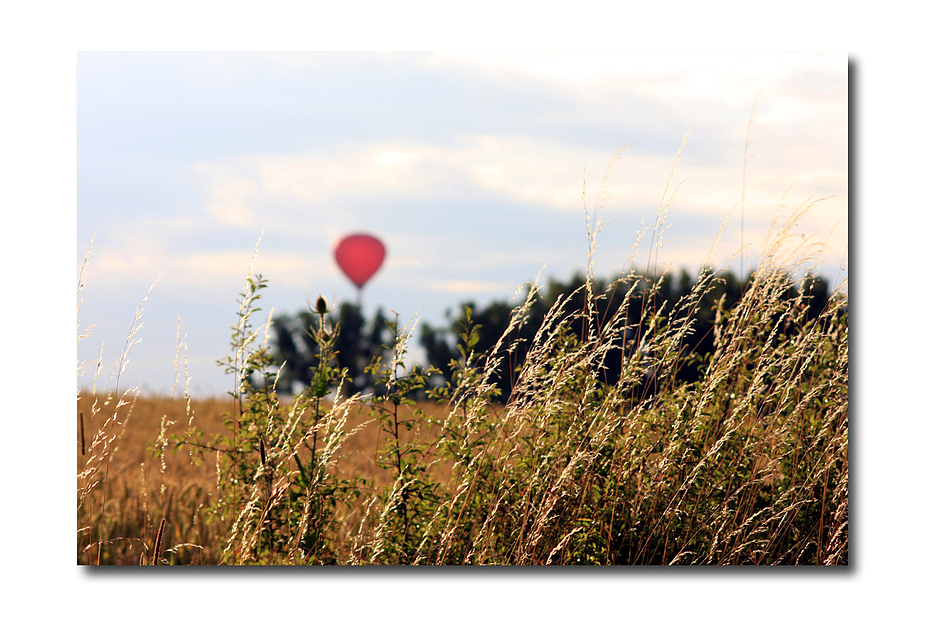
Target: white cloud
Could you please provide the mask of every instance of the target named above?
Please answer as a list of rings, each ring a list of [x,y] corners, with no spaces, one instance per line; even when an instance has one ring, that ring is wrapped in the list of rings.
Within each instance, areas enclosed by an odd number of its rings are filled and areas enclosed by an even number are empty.
[[[420,156],[417,154],[392,150],[387,150],[381,152],[374,157],[373,161],[375,165],[388,168],[405,165]]]
[[[198,166],[207,190],[214,197],[207,210],[228,224],[248,224],[253,214],[249,202],[260,194],[270,197],[295,198],[306,204],[327,204],[351,197],[423,194],[433,198],[453,197],[459,182],[467,182],[479,188],[518,200],[555,207],[580,207],[583,168],[588,162],[590,175],[599,177],[612,153],[569,146],[552,140],[526,137],[508,138],[486,135],[468,138],[459,148],[439,148],[423,144],[374,143],[339,152],[310,152],[295,156],[253,157]],[[258,178],[257,183],[244,178]]]
[[[258,186],[252,182],[241,178],[225,178],[212,188],[213,197],[206,207],[207,212],[221,223],[236,227],[248,227],[254,223],[255,217],[252,209],[248,202],[259,194],[260,190]]]
[[[429,280],[422,280],[418,282],[417,286],[422,289],[464,294],[471,293],[494,292],[508,291],[508,285],[492,281],[476,280],[455,280],[431,279]]]
[[[548,139],[483,135],[471,137],[454,149],[404,141],[361,144],[338,153],[310,152],[295,156],[254,157],[202,166],[209,193],[215,197],[207,209],[225,223],[245,225],[254,222],[254,204],[259,204],[260,224],[295,229],[306,238],[332,237],[353,224],[349,209],[330,207],[353,197],[426,196],[431,199],[458,197],[460,182],[518,202],[581,211],[583,178],[586,174],[585,199],[590,209],[600,202],[607,218],[624,209],[648,209],[652,221],[664,193],[674,209],[721,218],[742,203],[743,159],[735,155],[728,163],[702,162],[683,151],[669,186],[673,157],[638,154],[630,147],[606,170],[614,153],[588,147],[572,146]],[[839,145],[826,146],[826,135],[833,135],[832,129],[812,129],[807,133],[788,137],[766,127],[753,138],[745,180],[746,215],[750,225],[768,226],[792,183],[788,200],[795,206],[805,199],[834,198],[819,205],[801,224],[814,233],[826,233],[838,220],[845,223],[834,239],[833,250],[840,255],[847,242],[847,165],[839,165]],[[690,135],[688,150],[704,137],[702,131]],[[311,210],[294,212],[297,203]]]
[[[206,281],[231,280],[239,280],[243,282],[247,267],[253,255],[253,251],[232,250],[203,253],[196,253],[170,258],[172,278],[188,284],[196,284]],[[262,263],[264,255],[260,255]]]
[[[805,53],[732,52],[627,50],[608,51],[542,52],[515,52],[475,51],[434,53],[425,62],[432,66],[468,67],[499,80],[519,76],[533,78],[554,87],[566,89],[586,100],[605,104],[619,94],[626,94],[648,100],[687,116],[706,102],[715,113],[716,105],[744,108],[746,114],[760,89],[770,95],[780,86],[792,95],[803,95],[818,102],[820,92],[805,82],[818,83],[820,78],[847,74],[847,57],[839,54],[811,52]],[[815,72],[814,78],[795,83],[788,78],[801,72]],[[845,102],[843,92],[839,102]]]
[[[295,197],[309,204],[335,200],[339,198],[407,192],[427,188],[438,180],[432,174],[426,178],[421,164],[413,163],[426,153],[427,148],[418,148],[410,152],[396,149],[389,145],[373,145],[354,151],[340,154],[330,153],[313,153],[292,157],[267,157],[250,161],[261,179],[263,190],[270,195]]]
[[[253,249],[210,251],[196,251],[181,254],[169,252],[158,242],[134,239],[117,246],[104,246],[97,242],[91,255],[87,278],[92,283],[99,281],[116,286],[143,281],[152,282],[159,274],[164,273],[162,286],[178,286],[182,288],[195,288],[203,292],[218,287],[237,287],[243,283],[254,253]],[[332,269],[327,248],[310,251],[289,251],[261,246],[257,252],[256,270],[273,282],[274,286],[304,287],[305,281],[331,277]]]

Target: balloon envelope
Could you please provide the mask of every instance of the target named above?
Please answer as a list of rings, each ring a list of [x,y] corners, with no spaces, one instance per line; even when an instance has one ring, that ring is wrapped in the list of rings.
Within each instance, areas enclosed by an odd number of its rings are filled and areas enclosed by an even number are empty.
[[[385,247],[381,241],[371,235],[363,234],[355,234],[342,238],[336,246],[334,253],[336,261],[343,272],[359,289],[377,272],[384,260],[386,252]]]

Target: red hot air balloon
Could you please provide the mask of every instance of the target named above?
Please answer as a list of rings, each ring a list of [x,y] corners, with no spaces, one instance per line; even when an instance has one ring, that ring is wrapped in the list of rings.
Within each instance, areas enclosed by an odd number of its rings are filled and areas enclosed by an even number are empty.
[[[378,271],[384,260],[386,252],[385,245],[378,239],[368,234],[354,234],[342,238],[335,246],[334,255],[337,262],[342,271],[356,286],[360,290],[367,281]]]

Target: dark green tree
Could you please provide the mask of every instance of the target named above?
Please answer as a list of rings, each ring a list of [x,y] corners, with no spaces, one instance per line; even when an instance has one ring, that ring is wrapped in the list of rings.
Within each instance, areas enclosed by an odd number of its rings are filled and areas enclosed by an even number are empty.
[[[332,347],[338,366],[346,370],[348,381],[343,385],[347,394],[377,391],[376,383],[366,370],[372,358],[383,355],[388,345],[393,343],[388,323],[380,308],[368,323],[359,305],[344,301],[327,318],[328,322],[340,332]],[[318,327],[318,314],[307,310],[292,316],[280,316],[273,321],[273,356],[282,365],[276,390],[283,393],[293,393],[312,383],[314,371],[318,364],[319,345],[312,334]]]
[[[598,332],[616,315],[625,300],[628,309],[621,333],[620,348],[608,353],[600,378],[606,384],[618,378],[625,355],[645,347],[644,330],[655,314],[670,315],[674,310],[685,311],[692,325],[683,338],[680,359],[673,378],[683,382],[692,382],[700,378],[704,360],[715,350],[714,327],[719,308],[727,310],[741,299],[754,273],[749,273],[744,282],[728,271],[717,274],[705,266],[696,278],[685,270],[677,274],[668,271],[663,276],[627,274],[616,277],[609,285],[595,280],[590,287],[596,323],[589,324],[581,311],[587,300],[588,287],[584,276],[576,273],[567,283],[552,279],[537,302],[532,306],[529,318],[512,334],[495,381],[502,403],[510,396],[518,369],[546,314],[560,297],[565,300],[565,312],[576,316],[570,327],[578,340],[586,340],[591,329]],[[450,325],[441,328],[425,323],[421,326],[421,343],[426,352],[428,362],[444,375],[449,374],[452,362],[461,360],[465,315],[471,314],[471,324],[478,327],[480,336],[472,351],[482,358],[494,346],[509,324],[515,305],[496,301],[481,309],[471,302],[461,305],[457,317]],[[823,310],[830,296],[828,283],[819,276],[807,274],[801,281],[786,288],[786,293],[790,299],[801,296],[806,304],[804,319],[815,319]],[[682,303],[702,280],[708,287],[693,307]],[[658,387],[658,384],[648,384],[644,387]]]

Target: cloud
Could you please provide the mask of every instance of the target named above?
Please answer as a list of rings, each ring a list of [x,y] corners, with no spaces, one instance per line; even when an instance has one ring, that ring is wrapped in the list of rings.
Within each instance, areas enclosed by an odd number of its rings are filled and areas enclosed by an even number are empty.
[[[710,113],[715,119],[717,106],[744,109],[746,114],[759,90],[772,95],[777,89],[792,96],[818,102],[821,96],[834,97],[835,102],[845,103],[844,85],[847,73],[847,57],[838,54],[814,52],[798,53],[679,51],[596,51],[565,52],[507,52],[485,51],[442,52],[429,55],[424,64],[436,67],[469,68],[492,79],[509,80],[516,76],[527,77],[560,89],[566,89],[575,96],[597,104],[612,105],[615,99],[627,96],[636,97],[675,111],[679,116],[705,120]]]
[[[425,289],[465,294],[470,293],[495,292],[508,291],[508,285],[492,281],[478,280],[432,280],[421,281],[419,286]]]
[[[391,168],[405,165],[418,158],[418,154],[393,150],[384,150],[375,156],[373,163],[380,167]]]
[[[213,187],[213,199],[206,205],[206,209],[209,214],[223,224],[238,227],[247,227],[253,224],[255,220],[255,214],[247,201],[258,195],[260,188],[253,182],[240,178],[227,179]]]
[[[259,193],[270,198],[294,198],[304,204],[334,204],[345,199],[425,194],[432,199],[459,197],[460,186],[467,185],[482,192],[528,203],[556,208],[580,208],[582,185],[586,165],[591,184],[599,180],[613,152],[574,146],[551,139],[489,135],[467,137],[458,148],[441,148],[422,143],[402,143],[384,142],[359,145],[336,152],[310,152],[289,156],[249,157],[197,166],[207,191],[212,196],[208,211],[225,222],[242,224],[251,213],[247,202]],[[664,177],[664,161],[653,162],[656,168]]]
[[[213,196],[209,211],[229,224],[245,224],[253,214],[248,202],[259,194],[273,198],[293,198],[304,204],[336,204],[348,199],[426,194],[432,200],[457,197],[464,186],[515,201],[555,208],[581,208],[583,187],[589,207],[607,196],[597,194],[609,162],[617,150],[576,146],[552,139],[522,136],[479,135],[466,137],[457,148],[441,148],[422,143],[381,142],[358,145],[335,152],[309,152],[292,156],[253,157],[209,164],[211,177],[204,180]],[[793,180],[825,178],[832,191],[846,186],[845,169],[838,167],[838,149],[832,158],[831,141],[832,129],[815,128],[796,135],[782,135],[765,126],[757,127],[749,157],[760,159],[749,166],[752,181],[762,176],[776,179],[780,192]],[[605,191],[614,203],[635,206],[658,201],[668,179],[673,162],[671,156],[639,155],[630,147],[613,167]],[[682,153],[678,177],[697,178],[702,189],[686,194],[698,208],[714,202],[715,211],[724,211],[738,199],[741,187],[743,140],[726,165],[698,161],[695,153]],[[695,150],[711,136],[702,130],[693,132],[687,148]],[[772,197],[771,192],[756,199],[762,201]],[[236,170],[244,176],[233,179]]]
[[[409,140],[362,143],[342,147],[336,153],[308,152],[291,156],[254,156],[200,165],[202,186],[210,197],[208,213],[229,225],[259,226],[304,241],[310,239],[325,251],[332,237],[363,224],[361,203],[384,204],[425,199],[444,214],[443,225],[455,226],[456,234],[473,227],[463,213],[454,213],[460,198],[544,208],[581,215],[582,199],[590,209],[602,204],[605,218],[646,210],[651,223],[662,200],[674,210],[719,221],[743,203],[743,153],[722,164],[696,156],[697,142],[710,137],[702,131],[693,131],[672,175],[673,157],[638,153],[630,146],[615,160],[613,151],[577,146],[542,137],[483,135],[467,137],[457,147],[439,147]],[[813,233],[826,233],[837,220],[847,222],[847,165],[839,165],[838,135],[830,128],[812,127],[802,134],[782,134],[772,127],[760,127],[749,150],[745,179],[746,216],[749,226],[765,230],[786,198],[792,208],[807,199],[833,198],[819,205],[801,224]],[[480,238],[464,237],[459,240],[481,248],[477,255],[460,248],[449,250],[452,234],[439,228],[413,229],[410,237],[395,241],[394,246],[414,247],[414,259],[421,259],[421,267],[440,265],[453,271],[490,267],[493,251],[485,243],[489,234],[495,243],[503,241],[502,231],[490,225],[510,225],[509,240],[518,240],[515,231],[523,228],[515,217],[496,218],[488,212]],[[841,254],[847,241],[846,225],[833,240],[833,252]],[[554,258],[555,246],[542,246],[547,257],[536,256],[540,264]],[[373,220],[381,224],[389,217],[378,213]],[[518,253],[511,252],[505,263],[517,261]],[[467,255],[454,267],[453,255]],[[426,236],[437,243],[430,249]],[[390,258],[402,256],[390,251]]]
[[[242,285],[255,249],[215,250],[206,251],[194,249],[190,252],[174,253],[157,241],[137,238],[115,246],[95,243],[88,268],[88,279],[116,287],[127,283],[150,282],[163,272],[163,285],[187,290],[191,288],[203,291],[217,287],[234,288]],[[307,250],[290,250],[268,247],[268,243],[258,247],[255,269],[274,282],[274,286],[304,287],[305,281],[329,278],[333,275],[330,257],[326,249]]]
[[[434,187],[440,179],[432,170],[429,174],[427,169],[417,161],[427,154],[428,148],[419,146],[410,151],[388,144],[366,146],[356,150],[339,153],[310,153],[302,155],[253,159],[252,164],[260,178],[263,190],[270,196],[294,197],[308,204],[314,204],[333,201],[346,197],[369,196],[410,192]]]

